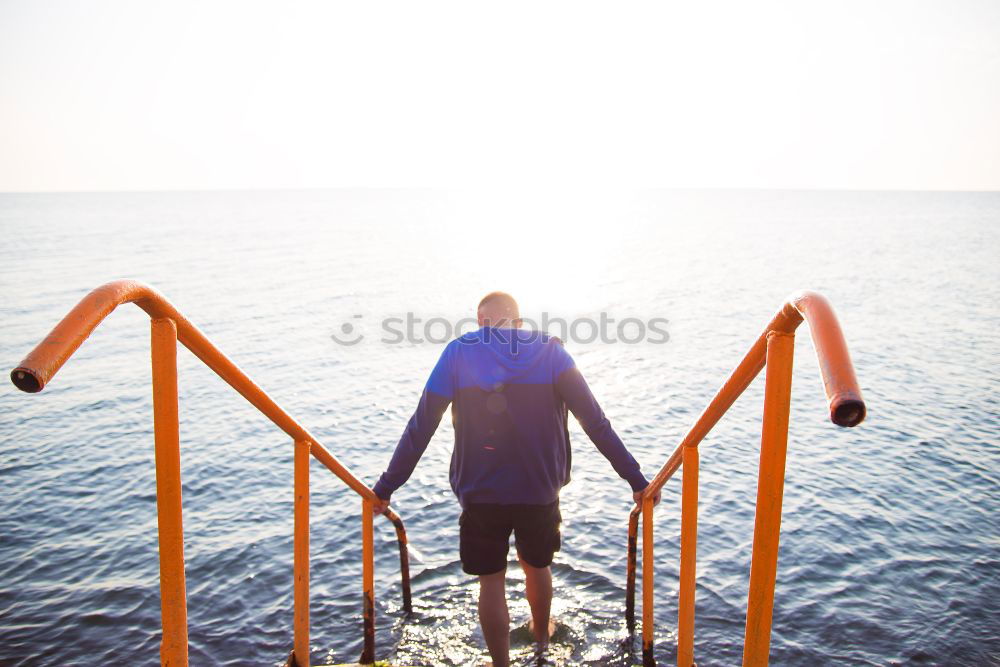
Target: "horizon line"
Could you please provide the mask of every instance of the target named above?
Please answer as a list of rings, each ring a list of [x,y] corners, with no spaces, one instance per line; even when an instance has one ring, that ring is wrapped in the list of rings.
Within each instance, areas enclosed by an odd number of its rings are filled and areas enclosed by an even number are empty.
[[[124,189],[0,190],[0,195],[24,195],[117,194],[171,194],[281,192],[314,192],[348,190],[387,191],[450,191],[513,190],[532,191],[543,189],[553,191],[582,189],[593,190],[593,184],[580,184],[547,186],[539,185],[481,186],[431,186],[423,185],[399,186],[365,185],[284,187],[219,187],[197,188],[150,188]],[[1000,193],[1000,188],[942,188],[808,187],[694,186],[655,186],[625,187],[617,185],[607,187],[606,191],[634,191],[715,192],[719,191],[754,192],[831,192],[854,193],[946,193],[985,194]]]

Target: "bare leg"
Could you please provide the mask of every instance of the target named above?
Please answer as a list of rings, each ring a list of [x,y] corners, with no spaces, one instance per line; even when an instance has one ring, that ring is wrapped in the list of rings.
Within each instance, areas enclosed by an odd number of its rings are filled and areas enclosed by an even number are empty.
[[[488,575],[480,575],[479,618],[485,640],[492,658],[493,667],[509,667],[509,616],[505,593],[505,570],[500,572]]]
[[[526,595],[532,614],[532,628],[535,640],[541,646],[547,646],[552,629],[550,625],[550,611],[553,591],[552,590],[551,567],[537,568],[532,566],[519,558],[521,566],[525,573],[526,585]]]

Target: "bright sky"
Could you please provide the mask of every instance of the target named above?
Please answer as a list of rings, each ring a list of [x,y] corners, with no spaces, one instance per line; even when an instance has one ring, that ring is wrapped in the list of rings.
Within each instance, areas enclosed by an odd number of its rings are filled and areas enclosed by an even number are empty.
[[[590,2],[204,2],[115,0],[86,2],[0,0],[0,191],[257,188],[357,186],[466,186],[577,183],[616,186],[809,188],[1000,189],[1000,3],[995,0],[680,3]]]

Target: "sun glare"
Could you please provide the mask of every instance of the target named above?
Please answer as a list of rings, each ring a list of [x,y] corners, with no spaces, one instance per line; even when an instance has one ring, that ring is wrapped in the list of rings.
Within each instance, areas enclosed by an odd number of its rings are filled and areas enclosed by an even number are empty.
[[[525,317],[537,318],[543,312],[565,315],[585,312],[600,307],[608,278],[608,269],[614,262],[623,240],[616,222],[622,214],[621,202],[611,195],[550,192],[522,193],[508,199],[498,199],[495,193],[467,193],[453,197],[450,220],[452,257],[464,257],[467,264],[462,270],[480,293],[500,289],[515,295]]]

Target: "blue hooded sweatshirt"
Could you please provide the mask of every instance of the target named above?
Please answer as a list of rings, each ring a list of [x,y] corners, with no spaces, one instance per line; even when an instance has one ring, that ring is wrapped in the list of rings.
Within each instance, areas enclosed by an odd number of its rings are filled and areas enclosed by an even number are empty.
[[[571,452],[567,426],[568,408],[579,421],[587,435],[634,492],[642,489],[648,484],[637,463],[616,434],[560,339],[538,331],[485,327],[455,339],[444,350],[429,379],[386,470],[373,488],[376,495],[385,500],[409,478],[450,403],[455,436],[450,472],[451,486],[463,507],[470,503],[525,504],[548,504],[557,500],[560,488],[570,481]]]

